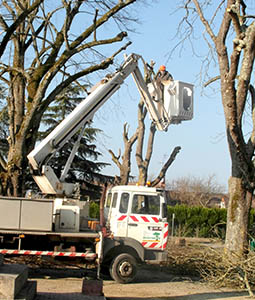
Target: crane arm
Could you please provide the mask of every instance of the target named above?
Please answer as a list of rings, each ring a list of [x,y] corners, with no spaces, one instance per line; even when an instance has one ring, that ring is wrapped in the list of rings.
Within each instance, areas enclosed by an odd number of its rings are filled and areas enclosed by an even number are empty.
[[[74,184],[67,183],[58,179],[51,167],[47,165],[47,162],[52,155],[58,150],[76,133],[88,122],[91,121],[95,113],[120,87],[126,78],[131,74],[133,75],[135,82],[147,108],[151,119],[156,125],[157,129],[165,131],[171,122],[170,118],[162,118],[162,114],[158,112],[163,110],[158,101],[156,105],[149,91],[138,66],[138,61],[142,57],[136,54],[131,54],[126,57],[124,62],[121,66],[115,73],[108,75],[95,86],[87,97],[41,142],[27,155],[33,173],[33,177],[43,193],[48,194],[54,194],[71,196],[76,188]],[[156,88],[154,85],[154,93]]]

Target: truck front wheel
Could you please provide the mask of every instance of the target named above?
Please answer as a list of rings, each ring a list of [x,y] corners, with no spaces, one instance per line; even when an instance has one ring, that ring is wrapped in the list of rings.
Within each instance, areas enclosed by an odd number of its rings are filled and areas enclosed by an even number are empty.
[[[112,262],[110,266],[110,274],[112,278],[112,279],[120,283],[128,283],[134,280],[135,277],[137,272],[137,267],[136,260],[132,255],[125,253],[124,253],[115,257]]]

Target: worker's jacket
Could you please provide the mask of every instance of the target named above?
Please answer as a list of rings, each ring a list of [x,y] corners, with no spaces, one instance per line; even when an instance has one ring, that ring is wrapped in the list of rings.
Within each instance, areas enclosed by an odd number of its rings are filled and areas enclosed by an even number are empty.
[[[162,71],[164,72],[159,71],[156,75],[156,80],[159,84],[162,80],[173,80],[173,78],[171,74],[167,71]]]

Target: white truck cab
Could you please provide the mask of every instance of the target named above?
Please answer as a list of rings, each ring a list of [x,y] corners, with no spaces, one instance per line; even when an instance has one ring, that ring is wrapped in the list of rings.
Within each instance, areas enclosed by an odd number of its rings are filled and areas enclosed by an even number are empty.
[[[106,226],[110,230],[114,237],[125,237],[132,238],[140,242],[145,248],[163,250],[166,248],[168,234],[167,211],[164,191],[160,189],[149,187],[128,185],[126,186],[118,186],[114,187],[108,191],[105,203],[105,214]]]

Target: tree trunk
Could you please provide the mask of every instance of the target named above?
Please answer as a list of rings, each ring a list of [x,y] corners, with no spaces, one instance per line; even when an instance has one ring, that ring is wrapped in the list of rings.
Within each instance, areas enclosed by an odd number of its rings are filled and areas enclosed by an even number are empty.
[[[122,185],[127,185],[129,181],[129,179],[131,168],[130,157],[131,153],[131,149],[130,147],[130,151],[125,151],[123,156],[122,157],[122,163],[120,169],[120,180],[119,184]]]
[[[13,69],[10,73],[10,96],[8,100],[9,128],[10,135],[8,140],[9,144],[8,160],[7,167],[7,174],[9,179],[8,183],[7,194],[15,196],[22,196],[22,192],[24,187],[24,178],[23,173],[26,169],[24,163],[24,150],[25,138],[21,128],[24,116],[25,94],[26,81],[24,75],[20,72],[15,70],[24,70],[24,66],[25,56],[24,58],[25,45],[23,40],[21,37],[18,39],[14,39],[14,48],[13,65]],[[17,32],[24,32],[24,24],[20,24],[17,29]]]
[[[225,243],[225,249],[228,254],[233,254],[240,256],[247,252],[248,247],[247,234],[249,211],[251,206],[252,194],[254,192],[247,191],[243,184],[242,179],[234,177],[229,177],[229,198],[227,218],[227,227]]]
[[[23,195],[24,189],[24,179],[23,181],[24,176],[23,171],[26,169],[22,167],[23,163],[22,164],[23,156],[23,151],[21,147],[20,148],[20,143],[17,142],[11,146],[9,150],[8,161],[7,170],[7,174],[10,181],[7,186],[7,195],[11,196],[25,196]]]
[[[112,157],[113,162],[116,164],[120,171],[120,175],[116,184],[124,185],[128,185],[131,169],[131,157],[132,147],[135,142],[136,142],[138,134],[138,129],[129,139],[128,134],[129,127],[127,123],[125,123],[123,129],[124,152],[122,156],[121,156],[120,151],[119,149],[119,154],[117,157],[112,150],[108,150]],[[120,160],[121,157],[122,163]]]

